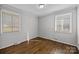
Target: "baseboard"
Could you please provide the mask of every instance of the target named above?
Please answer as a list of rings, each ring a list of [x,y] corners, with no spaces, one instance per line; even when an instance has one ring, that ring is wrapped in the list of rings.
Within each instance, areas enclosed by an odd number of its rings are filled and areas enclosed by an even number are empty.
[[[25,41],[20,41],[16,43],[13,43],[11,44],[0,48],[1,49],[7,48],[12,46],[20,44],[28,40],[23,40]],[[33,37],[35,38],[29,39],[31,40],[36,38],[38,37]]]
[[[74,47],[76,47],[77,51],[78,49],[78,47],[73,45],[68,44],[57,41],[53,40],[43,37],[37,37],[30,39],[30,40],[34,39],[39,38],[43,39],[48,40],[54,41],[60,43],[67,45]],[[26,40],[24,41],[12,44],[8,46],[1,48],[0,49],[6,48],[16,45],[20,44],[26,41],[28,40]]]
[[[59,43],[71,46],[76,48],[77,51],[79,51],[78,47],[70,44],[68,44],[61,42],[53,40],[43,37],[37,37],[42,39],[54,41]]]
[[[68,45],[72,46],[76,46],[76,45],[65,43],[67,42],[63,42],[56,40],[54,40],[55,38],[52,39],[44,37],[39,37],[37,38],[41,38],[53,41],[57,42]]]
[[[0,48],[1,49],[3,49],[14,45],[14,43],[11,44]]]

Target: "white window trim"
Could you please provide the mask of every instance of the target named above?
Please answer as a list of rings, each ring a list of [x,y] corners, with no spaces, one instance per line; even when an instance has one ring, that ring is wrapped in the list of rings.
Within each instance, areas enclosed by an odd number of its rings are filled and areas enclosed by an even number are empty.
[[[21,17],[20,14],[15,12],[4,9],[1,9],[1,13],[0,11],[1,17],[1,34],[5,33],[3,31],[3,27],[2,23],[3,25],[2,13],[2,12],[9,13],[14,15],[18,15],[19,17],[19,23],[21,21]],[[19,31],[17,32],[21,31],[20,27],[21,27],[19,24]],[[15,30],[14,32],[16,32]],[[7,31],[7,33],[8,33],[8,32]]]
[[[55,17],[55,32],[59,32],[57,30],[57,17],[68,15],[70,15],[70,31],[66,32],[67,33],[72,33],[72,12],[69,12],[69,13],[57,15]],[[63,23],[62,24],[63,26]],[[62,29],[63,29],[63,28],[62,27]],[[62,31],[61,30],[61,32],[62,32]]]

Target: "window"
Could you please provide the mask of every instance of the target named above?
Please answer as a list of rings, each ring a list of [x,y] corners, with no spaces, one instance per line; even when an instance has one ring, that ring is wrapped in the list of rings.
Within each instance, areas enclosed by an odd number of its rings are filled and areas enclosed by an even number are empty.
[[[18,17],[20,16],[12,13],[2,11],[2,32],[18,32],[19,30],[19,20],[20,18]]]
[[[60,32],[71,33],[72,31],[72,13],[69,13],[61,15],[56,15],[55,18],[55,30],[56,32]]]

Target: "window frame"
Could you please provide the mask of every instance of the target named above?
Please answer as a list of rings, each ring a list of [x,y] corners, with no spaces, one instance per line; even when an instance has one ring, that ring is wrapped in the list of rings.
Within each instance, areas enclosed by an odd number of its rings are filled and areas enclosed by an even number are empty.
[[[18,13],[11,11],[3,9],[1,11],[1,33],[8,33],[12,32],[10,33],[15,32],[20,32],[20,27],[21,25],[19,23],[21,19],[20,15]],[[7,32],[3,31],[3,13],[5,13],[11,15],[11,21],[12,25],[12,31],[5,31]],[[16,27],[13,27],[13,17],[16,16],[18,16],[18,31],[14,30],[13,29]],[[13,16],[13,15],[14,15],[15,16]],[[15,22],[16,22],[16,21],[15,20]]]
[[[65,33],[72,33],[72,14],[73,16],[72,12],[68,12],[70,13],[58,14],[60,15],[55,15],[55,32]],[[67,32],[68,31],[65,32],[63,28],[62,31],[57,31],[57,20],[58,22],[57,17],[62,17],[66,15],[69,15],[70,17],[69,21],[70,20],[69,24],[70,30]],[[64,29],[63,25],[64,23],[64,19],[63,22],[62,26]]]

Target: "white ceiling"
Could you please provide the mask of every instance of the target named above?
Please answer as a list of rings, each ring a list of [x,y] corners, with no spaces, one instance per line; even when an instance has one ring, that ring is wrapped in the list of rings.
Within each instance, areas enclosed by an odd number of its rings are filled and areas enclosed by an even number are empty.
[[[12,4],[11,6],[15,7],[24,11],[28,11],[33,13],[37,15],[38,16],[43,16],[53,12],[59,10],[66,8],[73,7],[76,5],[72,4],[46,4],[46,8],[40,9],[39,7],[38,9],[38,4]]]

